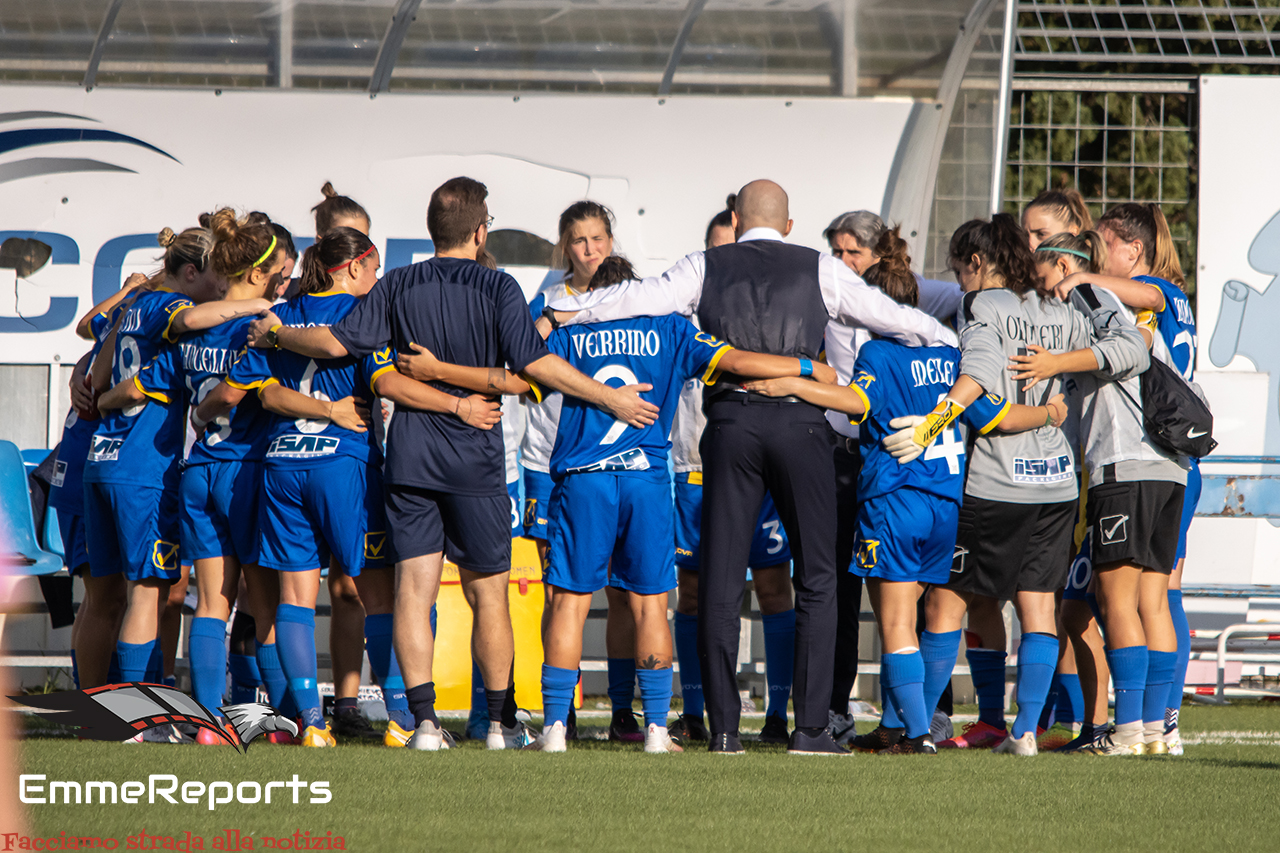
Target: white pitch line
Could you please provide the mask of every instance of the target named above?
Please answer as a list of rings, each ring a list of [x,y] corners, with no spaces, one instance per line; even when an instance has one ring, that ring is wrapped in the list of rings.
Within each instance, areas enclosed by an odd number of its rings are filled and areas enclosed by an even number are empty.
[[[1267,746],[1280,746],[1280,732],[1268,731],[1205,731],[1207,732],[1182,733],[1182,742],[1186,745],[1217,745],[1240,744]]]

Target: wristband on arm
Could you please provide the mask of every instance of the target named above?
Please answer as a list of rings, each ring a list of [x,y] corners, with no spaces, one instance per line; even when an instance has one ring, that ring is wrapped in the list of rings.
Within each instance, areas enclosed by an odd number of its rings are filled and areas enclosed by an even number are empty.
[[[799,375],[802,377],[808,377],[813,375],[813,363],[809,358],[799,357],[800,369]]]

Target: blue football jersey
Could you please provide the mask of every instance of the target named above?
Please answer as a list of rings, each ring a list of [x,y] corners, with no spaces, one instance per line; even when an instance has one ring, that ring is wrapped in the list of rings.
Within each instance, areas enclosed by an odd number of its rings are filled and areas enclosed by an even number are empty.
[[[109,482],[168,488],[177,486],[184,439],[185,417],[185,399],[177,399],[167,393],[150,394],[154,401],[105,413],[96,430],[87,458],[84,479],[89,482]],[[175,316],[194,304],[187,297],[165,288],[139,294],[127,308],[116,338],[112,370],[112,386],[126,380],[135,379],[141,369],[165,350],[176,346],[172,325]]]
[[[867,501],[901,488],[913,488],[960,504],[964,491],[966,436],[959,423],[985,434],[995,427],[1007,413],[1011,405],[998,395],[984,394],[961,414],[917,460],[903,466],[881,444],[882,439],[896,431],[888,425],[896,417],[923,414],[933,410],[959,376],[960,350],[950,346],[909,347],[887,339],[870,341],[862,346],[855,364],[852,388],[862,396],[867,409],[862,416],[850,419],[860,424],[861,471],[858,488],[859,501]]]
[[[666,467],[671,422],[684,381],[697,375],[712,383],[718,361],[732,347],[695,327],[689,320],[675,314],[662,317],[646,317],[565,327],[554,332],[547,341],[548,348],[588,376],[614,387],[643,383],[652,383],[652,390],[641,395],[661,408],[657,421],[644,429],[633,428],[591,405],[573,397],[565,397],[550,465],[552,476],[558,479],[576,470],[646,470],[652,467]]]
[[[72,407],[69,411],[65,422],[49,496],[49,505],[62,513],[70,515],[83,515],[84,498],[83,475],[86,459],[98,421],[97,419],[86,420]],[[90,319],[90,330],[94,340],[90,356],[90,365],[97,356],[116,316],[114,311],[110,318],[100,313]]]
[[[136,381],[144,392],[169,393],[186,393],[194,406],[199,404],[227,375],[232,365],[246,349],[247,333],[253,318],[240,318],[209,329],[184,336],[175,348],[168,349],[140,372]],[[201,464],[218,461],[259,461],[264,457],[271,418],[255,395],[247,395],[229,415],[215,419],[191,449],[186,464]]]
[[[1197,336],[1194,312],[1185,293],[1170,282],[1153,276],[1141,275],[1134,279],[1158,288],[1163,296],[1164,307],[1156,313],[1157,327],[1172,357],[1175,369],[1188,381],[1193,381],[1197,343]]]
[[[396,353],[389,348],[362,358],[313,359],[287,351],[249,348],[232,366],[228,375],[228,384],[244,390],[259,389],[273,382],[317,399],[334,401],[354,395],[372,409],[374,400],[372,386],[378,375],[395,369]],[[270,413],[265,459],[269,462],[310,463],[326,460],[336,455],[347,455],[381,465],[381,453],[376,444],[373,430],[363,433],[346,430],[326,420],[292,419]],[[275,309],[282,325],[292,327],[331,326],[353,310],[360,300],[340,290],[321,294],[302,295]]]

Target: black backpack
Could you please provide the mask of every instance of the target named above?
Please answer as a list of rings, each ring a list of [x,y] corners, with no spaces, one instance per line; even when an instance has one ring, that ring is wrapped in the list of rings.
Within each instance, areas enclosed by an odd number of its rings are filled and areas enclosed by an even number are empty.
[[[1144,430],[1153,443],[1172,453],[1199,458],[1206,456],[1216,448],[1218,443],[1212,438],[1213,418],[1208,406],[1184,378],[1163,362],[1152,356],[1149,367],[1141,376],[1142,409]],[[1122,393],[1137,405],[1122,384],[1116,383]]]

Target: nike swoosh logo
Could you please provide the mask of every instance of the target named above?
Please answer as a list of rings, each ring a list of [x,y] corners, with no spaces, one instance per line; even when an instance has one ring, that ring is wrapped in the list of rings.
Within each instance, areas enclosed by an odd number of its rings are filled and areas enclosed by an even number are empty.
[[[1110,539],[1118,529],[1121,526],[1128,520],[1128,516],[1122,516],[1110,529],[1105,531],[1106,538]]]
[[[1189,429],[1186,435],[1187,439],[1193,439],[1207,434],[1207,431],[1202,431],[1196,430],[1194,427]]]

